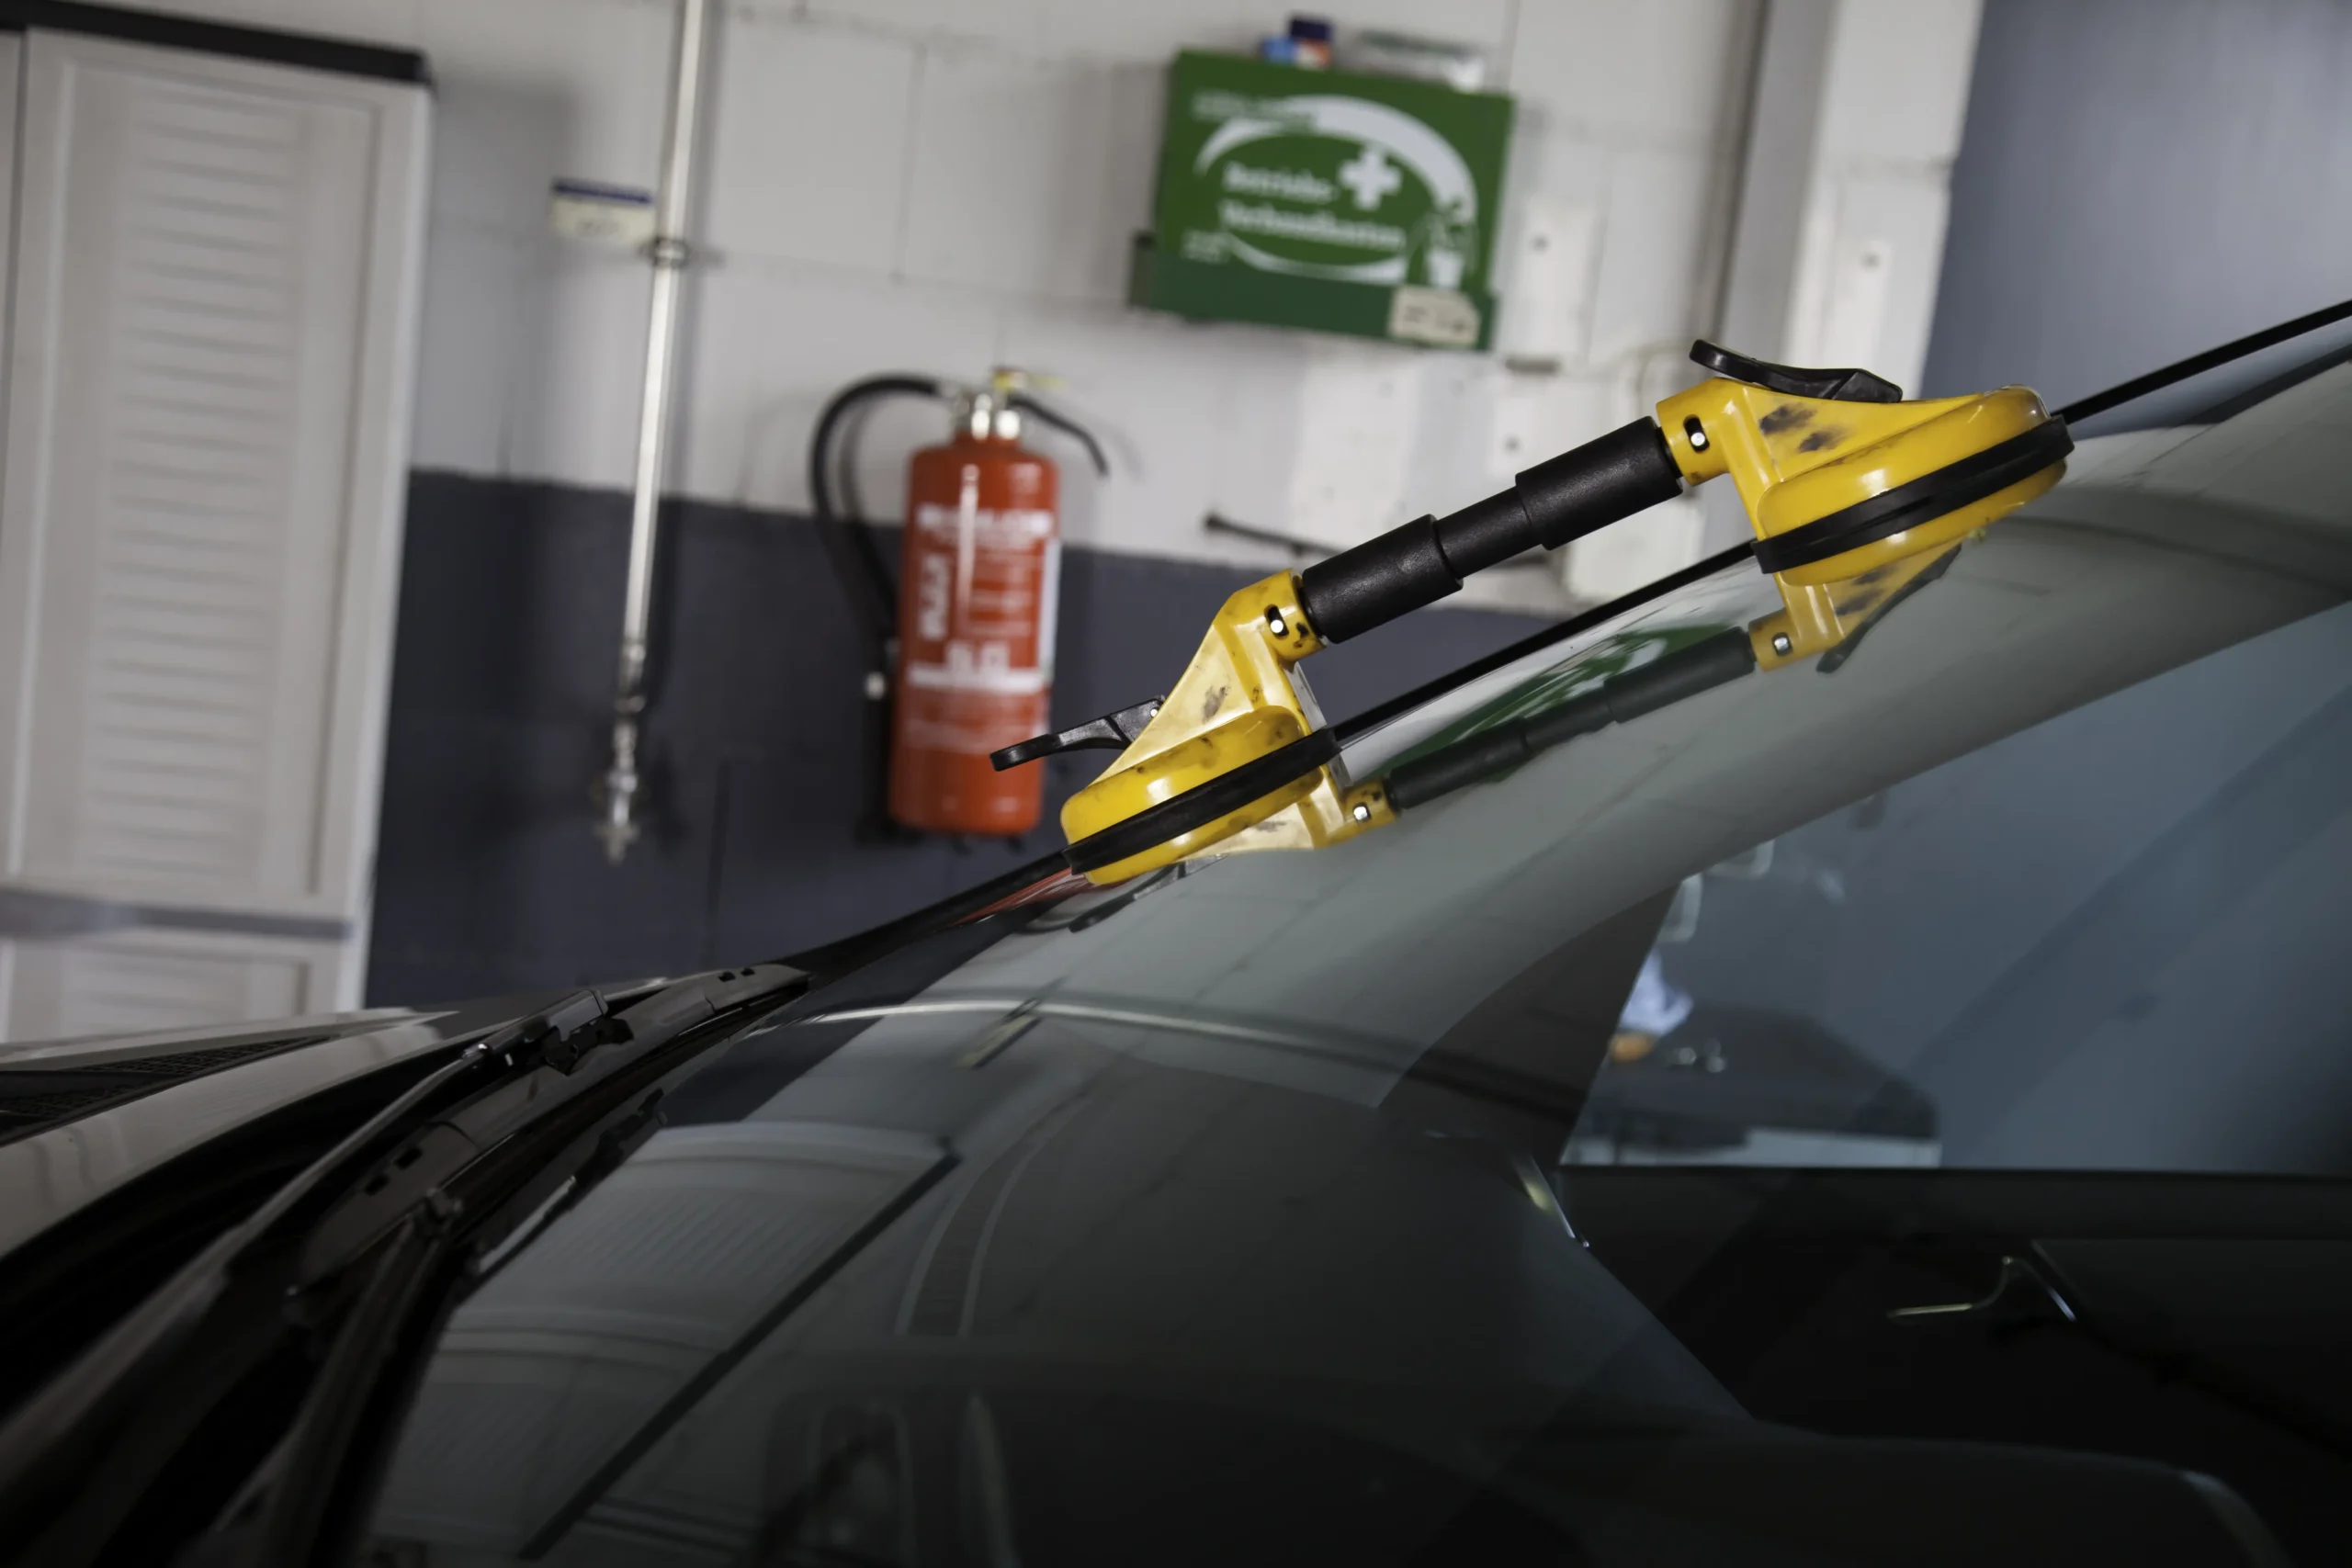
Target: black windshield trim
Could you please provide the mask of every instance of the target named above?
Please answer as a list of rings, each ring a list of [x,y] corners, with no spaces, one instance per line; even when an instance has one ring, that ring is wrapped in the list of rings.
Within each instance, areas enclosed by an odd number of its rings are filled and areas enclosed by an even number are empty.
[[[1720,571],[1756,553],[1753,540],[1743,542],[1594,608],[1584,611],[1330,727],[1337,739],[1347,741],[1475,680]],[[2351,299],[2219,346],[2086,397],[2055,412],[2053,421],[2073,423],[2101,414],[2153,392],[2352,317]],[[2267,380],[2206,411],[2199,419],[2207,423],[2229,417],[2352,356],[2352,349],[2333,353]]]
[[[1347,741],[1462,686],[1752,558],[1755,547],[1750,540],[1719,552],[1602,604],[1579,613],[1329,728],[1339,740]]]
[[[1064,851],[1056,851],[890,921],[814,948],[803,950],[776,960],[811,974],[811,991],[823,987],[897,948],[939,930],[976,917],[1069,870]]]
[[[2198,412],[2183,423],[2201,425],[2222,423],[2305,382],[2352,359],[2352,344],[2348,344],[2253,385]]]
[[[2080,400],[2057,411],[2057,417],[2073,424],[2112,410],[2139,398],[2352,316],[2352,300],[2346,300],[2188,357]]]

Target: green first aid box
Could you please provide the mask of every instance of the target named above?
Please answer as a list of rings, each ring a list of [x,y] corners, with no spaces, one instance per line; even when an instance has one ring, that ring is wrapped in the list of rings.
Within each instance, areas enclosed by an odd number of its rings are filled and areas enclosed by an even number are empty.
[[[1194,319],[1244,321],[1452,348],[1484,349],[1491,340],[1495,303],[1490,282],[1513,105],[1508,97],[1406,79],[1306,70],[1236,56],[1185,51],[1171,67],[1154,232],[1137,239],[1130,281],[1130,302]]]

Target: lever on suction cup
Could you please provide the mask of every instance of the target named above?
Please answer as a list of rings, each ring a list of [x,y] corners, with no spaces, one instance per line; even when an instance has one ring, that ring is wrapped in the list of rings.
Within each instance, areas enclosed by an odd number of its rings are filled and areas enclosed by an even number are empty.
[[[1804,368],[1765,362],[1701,340],[1694,343],[1690,358],[1700,367],[1727,378],[1795,397],[1842,401],[1889,403],[1902,400],[1901,388],[1864,368]]]
[[[1091,720],[1071,728],[1029,739],[989,754],[994,770],[1003,771],[1048,755],[1082,749],[1124,750],[1132,743],[1159,711],[1165,698],[1156,697],[1125,709]]]

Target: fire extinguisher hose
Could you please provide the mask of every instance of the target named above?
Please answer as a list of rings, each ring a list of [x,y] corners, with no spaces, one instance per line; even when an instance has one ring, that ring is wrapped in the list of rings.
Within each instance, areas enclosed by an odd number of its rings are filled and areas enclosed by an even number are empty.
[[[922,397],[943,401],[954,396],[952,387],[935,378],[894,372],[865,378],[837,391],[821,411],[809,445],[808,479],[811,507],[850,607],[866,635],[874,657],[879,661],[894,635],[897,591],[893,574],[865,520],[852,508],[844,512],[835,484],[836,444],[848,430],[852,418],[868,405],[892,397]]]
[[[1052,408],[1024,394],[1015,393],[1009,400],[1009,406],[1026,416],[1031,417],[1069,437],[1084,447],[1098,475],[1107,477],[1110,471],[1106,457],[1097,439],[1082,426]]]
[[[897,838],[888,814],[885,789],[891,729],[893,668],[896,659],[898,591],[894,576],[870,525],[858,512],[843,454],[837,451],[854,434],[856,416],[873,404],[891,398],[914,397],[944,401],[954,395],[954,388],[935,378],[897,372],[866,378],[838,391],[821,410],[809,445],[808,479],[812,511],[824,550],[861,637],[865,665],[862,749],[867,784],[857,832],[862,839]]]

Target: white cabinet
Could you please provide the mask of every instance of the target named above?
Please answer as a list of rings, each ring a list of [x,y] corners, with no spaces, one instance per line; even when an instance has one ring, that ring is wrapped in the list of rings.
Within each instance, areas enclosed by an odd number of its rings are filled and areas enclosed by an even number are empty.
[[[5,467],[0,472],[0,1032],[12,1039],[355,1007],[359,1001],[397,581],[425,178],[429,93],[415,83],[38,28],[10,41],[0,76],[14,96],[14,232],[7,249]],[[29,900],[42,919],[6,919]]]

